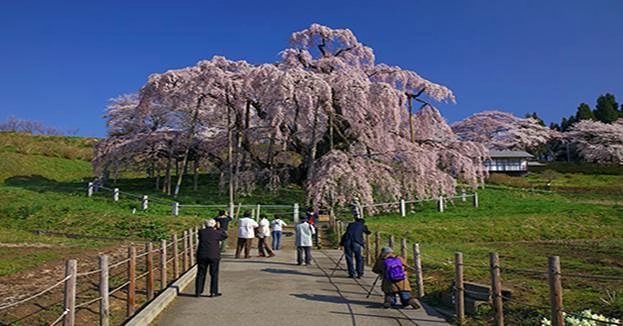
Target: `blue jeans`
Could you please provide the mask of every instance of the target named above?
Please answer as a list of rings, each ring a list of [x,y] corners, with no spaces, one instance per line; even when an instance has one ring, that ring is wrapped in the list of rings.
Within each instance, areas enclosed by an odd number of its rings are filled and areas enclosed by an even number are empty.
[[[364,272],[363,258],[362,253],[362,245],[358,243],[354,242],[347,242],[344,247],[344,253],[346,261],[349,276],[363,276]],[[353,266],[353,254],[355,257],[355,266]]]
[[[279,250],[280,248],[280,242],[282,231],[273,231],[271,232],[272,236],[272,246],[273,250]]]
[[[386,298],[386,302],[389,301],[393,305],[398,305],[398,303],[396,299],[396,295],[398,295],[400,299],[400,303],[405,307],[409,305],[409,301],[411,298],[411,293],[407,291],[400,291],[402,292],[394,293],[387,293],[385,294]]]

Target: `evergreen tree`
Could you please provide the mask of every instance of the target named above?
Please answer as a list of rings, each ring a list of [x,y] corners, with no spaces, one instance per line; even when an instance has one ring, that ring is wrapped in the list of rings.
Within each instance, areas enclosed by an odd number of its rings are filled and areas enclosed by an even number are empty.
[[[559,124],[552,122],[551,121],[549,128],[553,130],[560,131],[561,131],[561,128]]]
[[[601,95],[597,100],[596,109],[593,111],[596,119],[602,122],[607,123],[611,123],[618,119],[619,116],[618,105],[613,94],[607,93],[605,95]]]
[[[542,126],[545,126],[545,124],[543,120],[539,117],[538,116],[536,112],[532,112],[534,113],[528,113],[524,116],[527,118],[530,118],[535,119],[538,124]]]
[[[579,107],[578,106],[576,114],[575,116],[578,121],[585,120],[596,120],[594,114],[589,105],[585,103],[581,103]]]

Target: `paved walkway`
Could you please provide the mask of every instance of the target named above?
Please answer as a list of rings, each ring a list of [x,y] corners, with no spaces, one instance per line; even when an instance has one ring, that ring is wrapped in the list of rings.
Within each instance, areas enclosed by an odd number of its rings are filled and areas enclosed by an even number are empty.
[[[410,307],[402,309],[383,309],[382,304],[383,299],[379,281],[369,297],[366,297],[376,277],[368,267],[362,279],[347,279],[344,260],[334,272],[335,266],[341,254],[339,250],[313,250],[314,262],[311,266],[299,266],[295,264],[295,252],[291,250],[276,251],[277,257],[266,258],[234,259],[231,251],[226,252],[221,262],[220,281],[220,290],[224,295],[216,298],[202,297],[194,298],[194,281],[190,283],[152,325],[172,326],[205,325],[311,325],[315,326],[324,325],[330,326],[345,325],[450,325],[432,309],[425,306],[417,310]],[[209,289],[209,278],[205,289]]]

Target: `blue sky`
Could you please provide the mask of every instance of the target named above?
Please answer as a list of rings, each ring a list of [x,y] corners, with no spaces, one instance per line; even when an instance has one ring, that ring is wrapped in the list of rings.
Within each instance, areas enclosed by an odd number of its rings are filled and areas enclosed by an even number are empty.
[[[522,116],[528,112],[536,112],[547,122],[559,122],[562,117],[574,114],[579,103],[586,102],[593,106],[598,95],[608,92],[615,94],[619,103],[623,101],[623,0],[527,0],[505,1],[464,0],[304,1],[159,1],[110,1],[18,0],[0,3],[0,122],[11,116],[38,121],[62,131],[78,128],[81,136],[105,136],[105,122],[102,118],[108,100],[119,95],[138,91],[150,74],[193,65],[198,61],[217,55],[253,63],[264,63],[278,61],[278,53],[287,47],[290,34],[317,23],[334,28],[350,28],[363,43],[374,49],[377,62],[414,70],[427,79],[447,86],[455,92],[458,104],[438,104],[442,113],[450,124],[477,112],[494,109]]]

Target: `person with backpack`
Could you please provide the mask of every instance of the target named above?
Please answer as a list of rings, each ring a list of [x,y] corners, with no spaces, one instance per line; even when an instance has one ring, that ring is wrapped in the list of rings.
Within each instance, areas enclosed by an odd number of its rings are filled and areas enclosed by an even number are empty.
[[[373,272],[382,277],[382,289],[385,295],[383,306],[385,308],[389,308],[397,305],[396,296],[399,296],[402,307],[412,306],[415,309],[419,309],[420,307],[416,300],[411,295],[411,288],[405,268],[406,264],[403,258],[395,255],[392,248],[385,246],[382,250],[373,267]]]

